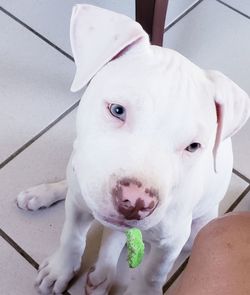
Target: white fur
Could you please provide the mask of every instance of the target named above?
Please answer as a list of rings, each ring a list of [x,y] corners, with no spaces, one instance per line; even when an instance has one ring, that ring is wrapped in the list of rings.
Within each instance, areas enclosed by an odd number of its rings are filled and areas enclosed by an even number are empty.
[[[40,266],[37,282],[39,291],[45,294],[62,292],[79,267],[85,245],[86,235],[92,221],[96,219],[106,227],[98,261],[86,276],[86,294],[107,294],[113,282],[118,259],[125,242],[124,232],[127,228],[118,224],[121,219],[113,205],[111,191],[118,180],[124,177],[133,177],[138,179],[147,187],[155,187],[159,192],[159,204],[151,215],[142,220],[121,220],[128,225],[142,229],[143,238],[152,246],[143,268],[130,283],[124,294],[142,295],[162,294],[161,289],[174,262],[185,245],[190,247],[195,236],[202,226],[217,215],[219,202],[223,197],[230,181],[233,161],[230,136],[244,124],[249,115],[249,99],[245,92],[223,75],[212,71],[204,71],[173,50],[150,45],[146,34],[139,25],[127,17],[99,8],[87,5],[77,5],[73,10],[71,24],[71,41],[77,68],[72,90],[78,90],[89,83],[78,109],[77,122],[77,137],[67,173],[68,190],[66,200],[66,218],[59,249]],[[57,200],[54,192],[60,190],[63,199],[67,188],[61,184],[54,184],[44,193],[44,187],[32,189],[36,199],[36,206],[31,205],[33,201],[30,193],[21,193],[18,198],[19,207],[37,210],[37,205],[46,206]],[[122,104],[127,110],[125,123],[113,117],[107,108],[110,103]],[[184,149],[193,142],[199,142],[203,147],[192,154]],[[216,157],[216,171],[213,163]]]

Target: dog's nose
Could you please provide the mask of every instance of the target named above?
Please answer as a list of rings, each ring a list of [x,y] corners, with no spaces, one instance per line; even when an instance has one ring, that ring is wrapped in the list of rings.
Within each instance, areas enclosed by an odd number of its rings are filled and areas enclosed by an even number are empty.
[[[115,207],[120,214],[124,216],[128,220],[140,220],[151,214],[157,206],[159,199],[158,195],[158,191],[152,188],[148,188],[143,186],[141,182],[136,179],[132,178],[125,178],[117,182],[115,188],[113,188],[112,193],[113,198]]]

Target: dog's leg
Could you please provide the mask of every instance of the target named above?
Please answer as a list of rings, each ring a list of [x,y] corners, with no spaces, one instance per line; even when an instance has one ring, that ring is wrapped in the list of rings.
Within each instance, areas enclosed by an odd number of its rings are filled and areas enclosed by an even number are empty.
[[[202,216],[192,221],[191,233],[190,236],[183,249],[184,252],[190,253],[194,242],[194,240],[200,230],[209,222],[213,219],[217,217],[218,217],[219,205],[216,205],[215,207]]]
[[[147,263],[144,265],[144,269],[140,269],[135,275],[132,274],[130,278],[130,282],[128,287],[124,294],[125,295],[133,295],[137,294],[150,295],[162,295],[162,288],[167,279],[167,275],[170,271],[181,250],[182,247],[176,247],[174,250],[174,246],[157,247],[156,245],[151,245],[150,253],[147,259]]]
[[[59,249],[50,257],[45,260],[39,267],[39,273],[36,282],[39,291],[43,294],[61,293],[66,287],[68,283],[80,267],[82,254],[85,248],[86,240],[86,235],[93,219],[92,215],[86,211],[84,204],[81,204],[81,198],[78,200],[76,196],[72,194],[70,188],[67,194],[66,203],[65,201],[66,218],[61,236]]]
[[[104,228],[103,236],[97,262],[88,272],[86,276],[85,295],[105,295],[109,293],[110,288],[111,288],[115,278],[116,272],[117,263],[122,250],[125,244],[126,240],[125,233],[116,231],[106,228]]]
[[[55,183],[48,184],[44,184],[32,187],[29,189],[20,193],[17,198],[17,203],[18,207],[22,209],[35,211],[41,208],[48,207],[57,202],[65,199],[67,191],[67,184],[66,180],[65,180]]]

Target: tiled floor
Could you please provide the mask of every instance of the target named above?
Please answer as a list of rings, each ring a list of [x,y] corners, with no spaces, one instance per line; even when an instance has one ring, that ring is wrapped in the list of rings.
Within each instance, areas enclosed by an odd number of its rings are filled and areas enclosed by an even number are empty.
[[[0,185],[0,236],[0,266],[0,294],[7,295],[38,294],[32,285],[36,274],[35,267],[57,247],[64,217],[64,204],[60,203],[49,209],[33,213],[16,209],[15,198],[18,192],[30,186],[63,178],[75,134],[75,109],[81,94],[72,94],[69,90],[74,71],[74,64],[67,54],[72,55],[69,43],[69,22],[72,5],[80,1],[71,0],[39,1],[35,0],[19,1],[0,0],[0,68]],[[201,1],[187,0],[176,1],[170,0],[165,33],[164,45],[177,50],[202,67],[221,70],[239,84],[250,94],[250,55],[250,2],[233,0],[218,1],[214,0],[205,0]],[[227,210],[236,200],[241,201],[233,206],[238,210],[250,210],[250,121],[234,138],[235,168],[230,188],[221,206],[221,214]],[[87,2],[127,14],[134,18],[134,0],[114,1],[96,0]],[[97,252],[101,229],[97,223],[90,234],[90,241],[84,257],[85,268],[91,264]],[[69,290],[70,295],[82,294],[82,276]],[[10,14],[26,24],[53,43],[54,47],[43,40],[33,32],[15,19]],[[23,250],[25,258],[20,255]],[[61,51],[56,50],[55,46],[59,47]],[[6,234],[12,239],[7,239]],[[29,260],[29,255],[34,260]]]

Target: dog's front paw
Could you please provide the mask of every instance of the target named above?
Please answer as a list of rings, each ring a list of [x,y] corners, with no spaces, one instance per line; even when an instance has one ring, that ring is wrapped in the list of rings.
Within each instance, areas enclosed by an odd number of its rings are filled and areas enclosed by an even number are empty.
[[[22,209],[27,210],[35,211],[41,208],[45,208],[50,206],[55,202],[60,199],[61,199],[59,195],[60,191],[57,189],[56,184],[43,184],[36,186],[32,187],[27,190],[20,193],[17,197],[17,206]]]
[[[69,282],[73,277],[80,267],[80,263],[81,259],[78,255],[76,256],[68,254],[60,250],[59,250],[52,255],[52,256],[48,258],[40,265],[37,278],[35,284],[41,294],[61,294],[66,288]]]
[[[104,267],[99,269],[94,266],[89,269],[89,270],[86,275],[85,290],[85,295],[108,295],[113,283],[115,275],[115,270],[107,268]]]

